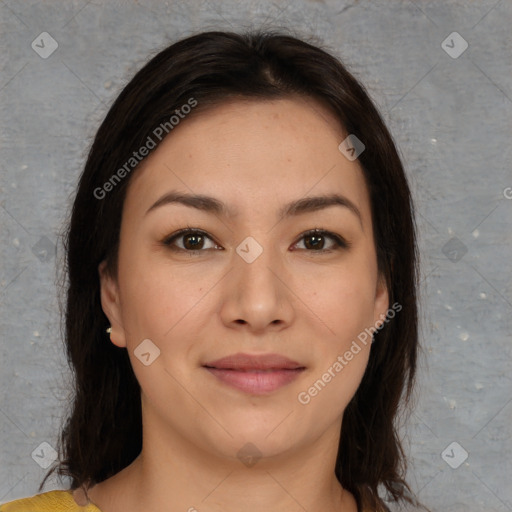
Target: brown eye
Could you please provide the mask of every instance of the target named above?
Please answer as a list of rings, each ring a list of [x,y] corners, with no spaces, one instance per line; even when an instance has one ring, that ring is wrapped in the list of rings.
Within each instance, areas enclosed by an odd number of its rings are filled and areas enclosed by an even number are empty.
[[[320,229],[315,229],[307,232],[302,235],[300,240],[304,240],[305,249],[309,252],[330,252],[342,248],[349,248],[350,244],[340,236],[334,233]],[[325,247],[326,239],[331,239],[331,247],[326,249]]]
[[[323,249],[323,248],[325,244],[325,238],[323,235],[313,234],[314,235],[309,235],[305,237],[304,236],[305,244],[306,248],[309,249],[318,250]]]
[[[183,229],[167,238],[161,242],[172,250],[189,252],[200,251],[206,249],[218,248],[214,241],[204,232],[200,230],[188,229]],[[213,243],[211,247],[205,247],[205,243],[208,239]],[[176,243],[181,240],[181,244]]]
[[[194,250],[201,249],[204,244],[204,236],[200,234],[187,234],[182,236],[183,244],[186,249]]]

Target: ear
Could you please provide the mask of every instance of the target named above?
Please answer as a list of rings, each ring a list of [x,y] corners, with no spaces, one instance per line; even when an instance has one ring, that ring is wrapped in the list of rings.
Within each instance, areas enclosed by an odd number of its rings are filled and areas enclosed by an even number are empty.
[[[112,277],[106,269],[106,261],[104,260],[99,264],[98,269],[100,280],[101,303],[103,311],[110,321],[111,327],[110,339],[112,343],[119,347],[126,347],[126,340],[125,331],[123,327],[118,286],[116,279]]]
[[[376,290],[374,310],[374,325],[379,325],[383,323],[389,309],[389,295],[385,277],[383,274],[379,274]]]

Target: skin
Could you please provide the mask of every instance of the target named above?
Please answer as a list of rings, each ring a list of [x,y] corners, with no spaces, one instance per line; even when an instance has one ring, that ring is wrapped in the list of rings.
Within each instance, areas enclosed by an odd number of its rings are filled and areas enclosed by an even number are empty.
[[[355,499],[336,480],[334,470],[343,412],[358,387],[366,367],[371,345],[367,344],[306,406],[296,398],[321,378],[364,329],[379,323],[389,306],[387,290],[377,268],[368,192],[358,160],[349,161],[337,148],[347,134],[328,110],[312,100],[292,98],[270,101],[232,101],[183,121],[138,168],[130,184],[123,209],[117,277],[108,275],[103,262],[99,267],[102,306],[112,325],[111,342],[126,348],[142,390],[143,448],[138,458],[121,472],[89,489],[89,499],[105,512],[152,510],[214,511],[261,510],[297,511],[301,510],[356,511]],[[201,366],[206,362],[239,352],[252,354],[279,353],[307,367],[293,382],[260,397],[229,387]],[[343,195],[359,209],[360,219],[348,207],[334,206],[278,220],[277,211],[289,201],[336,192]],[[164,193],[171,191],[210,195],[227,204],[232,215],[224,216],[178,204],[167,204],[145,213]],[[189,227],[207,231],[196,253],[174,252],[161,241],[179,229]],[[304,231],[319,227],[344,237],[352,245],[339,249],[327,235],[316,250]],[[160,349],[160,356],[146,367],[133,353],[143,339],[149,339]],[[254,238],[264,250],[252,263],[246,262],[235,250],[248,235]],[[251,468],[240,461],[236,453],[249,442],[257,448],[261,457]],[[174,245],[183,248],[191,237],[176,238]]]

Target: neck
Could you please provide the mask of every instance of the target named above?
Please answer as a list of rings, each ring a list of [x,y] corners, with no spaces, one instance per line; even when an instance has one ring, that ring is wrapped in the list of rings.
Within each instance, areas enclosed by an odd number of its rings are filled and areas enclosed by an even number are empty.
[[[357,508],[353,496],[342,488],[334,473],[340,425],[336,424],[319,439],[312,443],[289,452],[267,457],[258,458],[256,451],[248,445],[246,452],[254,458],[230,457],[197,446],[175,431],[169,432],[169,425],[154,421],[144,427],[143,448],[139,456],[126,468],[114,476],[92,488],[89,492],[90,499],[104,512],[132,512],[146,510],[201,512],[205,510],[212,512],[258,511],[262,510],[288,512],[321,510],[327,512],[356,512]]]

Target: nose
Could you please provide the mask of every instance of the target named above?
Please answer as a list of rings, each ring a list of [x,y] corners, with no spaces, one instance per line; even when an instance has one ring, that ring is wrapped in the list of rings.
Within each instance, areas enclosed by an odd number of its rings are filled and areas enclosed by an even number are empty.
[[[279,256],[275,250],[264,248],[260,255],[254,261],[249,262],[237,253],[233,253],[232,270],[227,277],[222,297],[223,302],[220,313],[223,323],[229,327],[248,331],[256,334],[260,334],[270,330],[276,332],[288,327],[292,323],[294,316],[293,299],[294,295],[291,288],[290,277],[287,277],[285,268],[279,263]]]

